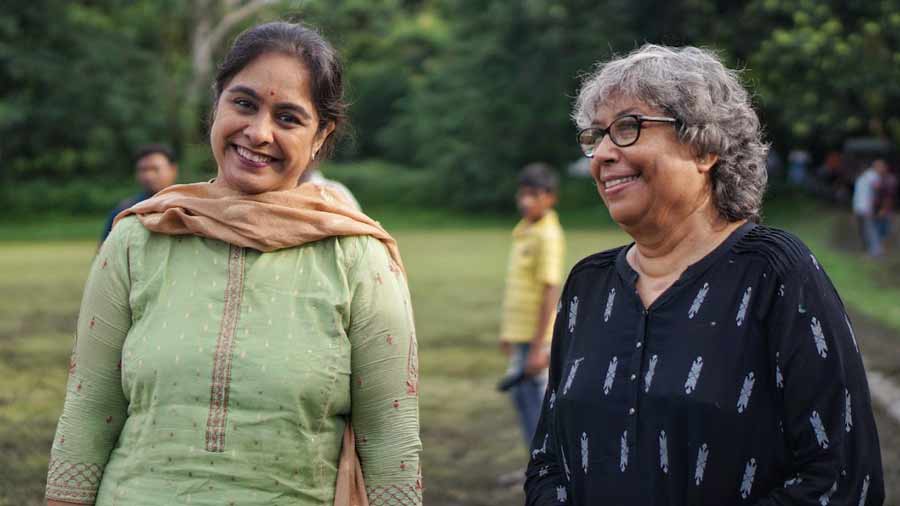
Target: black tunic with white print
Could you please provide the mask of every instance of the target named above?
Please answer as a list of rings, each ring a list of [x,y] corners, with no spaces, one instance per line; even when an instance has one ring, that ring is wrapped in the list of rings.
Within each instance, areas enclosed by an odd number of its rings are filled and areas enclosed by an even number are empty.
[[[553,337],[550,379],[540,423],[533,442],[525,487],[528,506],[576,506],[881,505],[885,499],[879,446],[862,359],[843,304],[817,260],[797,238],[782,231],[749,223],[741,226],[710,254],[692,266],[646,310],[636,291],[637,273],[626,263],[627,246],[590,256],[574,266],[562,294]]]

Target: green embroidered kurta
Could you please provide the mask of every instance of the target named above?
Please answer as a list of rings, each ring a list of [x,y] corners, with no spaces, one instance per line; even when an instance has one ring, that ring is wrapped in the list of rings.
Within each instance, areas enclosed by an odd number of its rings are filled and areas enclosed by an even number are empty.
[[[171,236],[148,232],[134,216],[119,222],[97,256],[85,289],[70,368],[66,400],[52,448],[47,487],[48,499],[99,505],[331,505],[345,420],[352,420],[371,505],[421,503],[417,393],[418,372],[415,335],[406,280],[379,241],[367,236],[332,238],[266,254],[195,236]]]

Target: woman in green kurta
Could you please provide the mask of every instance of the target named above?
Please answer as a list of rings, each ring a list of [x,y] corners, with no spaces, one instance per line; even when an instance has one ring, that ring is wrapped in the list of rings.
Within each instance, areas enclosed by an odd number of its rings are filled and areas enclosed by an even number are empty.
[[[219,169],[215,182],[173,187],[121,216],[93,265],[82,302],[65,403],[52,447],[47,486],[48,503],[114,505],[319,505],[333,502],[342,434],[351,421],[371,505],[421,505],[417,394],[418,368],[409,293],[394,241],[376,222],[353,210],[325,188],[295,184],[304,170],[328,148],[343,117],[340,66],[331,47],[314,31],[297,24],[271,23],[250,29],[238,38],[217,75],[211,146]]]

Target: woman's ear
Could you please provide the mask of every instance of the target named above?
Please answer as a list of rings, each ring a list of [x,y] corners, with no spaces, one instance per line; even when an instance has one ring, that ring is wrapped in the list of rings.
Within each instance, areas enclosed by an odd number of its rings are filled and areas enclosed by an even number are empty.
[[[336,124],[331,120],[324,128],[320,128],[316,135],[314,139],[314,143],[312,155],[312,158],[315,158],[327,138],[332,134],[336,127]]]
[[[719,160],[718,154],[714,153],[707,153],[697,157],[696,161],[698,169],[701,173],[709,173]]]

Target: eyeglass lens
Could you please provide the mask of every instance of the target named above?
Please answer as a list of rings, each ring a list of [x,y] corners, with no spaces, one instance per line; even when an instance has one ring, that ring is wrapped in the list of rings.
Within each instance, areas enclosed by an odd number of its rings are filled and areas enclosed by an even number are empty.
[[[613,143],[621,147],[629,145],[637,139],[641,128],[639,120],[632,116],[625,116],[617,119],[610,125],[608,129],[594,128],[587,129],[580,134],[579,138],[579,142],[584,152],[587,156],[591,156],[597,146],[608,132]]]

